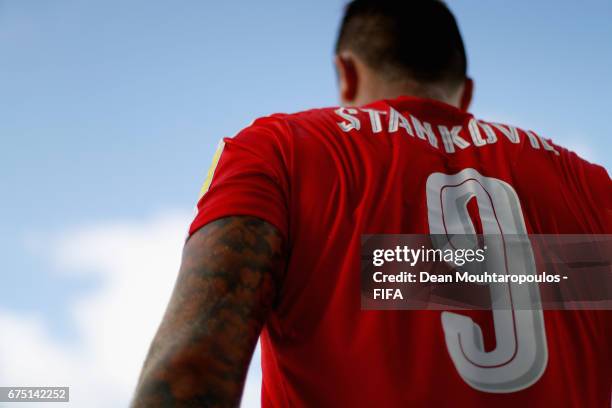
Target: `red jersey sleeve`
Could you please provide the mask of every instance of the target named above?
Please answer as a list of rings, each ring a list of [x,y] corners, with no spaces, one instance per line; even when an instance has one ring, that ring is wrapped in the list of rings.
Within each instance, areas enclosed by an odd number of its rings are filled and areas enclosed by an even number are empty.
[[[279,117],[266,117],[256,121],[233,138],[225,138],[220,143],[208,173],[207,179],[202,188],[197,206],[197,213],[189,229],[189,236],[208,223],[217,219],[228,216],[245,215],[257,217],[275,226],[286,240],[288,233],[288,189],[286,155],[281,145],[288,129]]]

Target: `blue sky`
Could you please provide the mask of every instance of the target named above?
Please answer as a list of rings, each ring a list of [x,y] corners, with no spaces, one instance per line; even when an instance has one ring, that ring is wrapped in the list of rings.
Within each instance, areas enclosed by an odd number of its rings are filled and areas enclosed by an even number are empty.
[[[0,309],[14,316],[36,316],[45,335],[62,343],[79,344],[83,336],[71,315],[77,298],[93,296],[108,284],[104,273],[66,273],[65,269],[87,268],[88,263],[66,262],[57,244],[108,225],[141,229],[171,214],[186,224],[218,139],[234,134],[258,116],[337,104],[334,70],[330,59],[343,0],[235,2],[169,1],[0,0],[0,180],[3,190],[0,215],[3,270],[0,291]],[[459,0],[447,2],[455,13],[465,39],[469,60],[469,73],[477,82],[473,112],[483,117],[526,127],[569,147],[610,169],[612,96],[612,3],[607,0],[485,2]]]

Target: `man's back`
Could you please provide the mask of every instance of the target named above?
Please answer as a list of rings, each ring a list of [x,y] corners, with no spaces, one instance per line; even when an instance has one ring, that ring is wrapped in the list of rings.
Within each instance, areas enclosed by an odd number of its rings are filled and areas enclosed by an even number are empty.
[[[202,199],[191,232],[219,217],[231,214],[254,215],[276,226],[289,243],[290,257],[280,296],[262,334],[263,406],[481,406],[529,403],[556,406],[607,406],[610,402],[609,312],[544,311],[542,324],[533,329],[544,342],[531,353],[541,362],[542,371],[527,379],[516,378],[506,390],[487,389],[486,379],[495,377],[507,362],[496,366],[471,362],[477,371],[471,373],[448,349],[439,311],[362,311],[360,304],[360,240],[362,234],[431,234],[431,200],[448,187],[471,189],[469,181],[486,183],[483,194],[497,194],[491,186],[508,185],[527,234],[610,234],[612,203],[610,180],[604,169],[581,160],[574,154],[530,132],[503,125],[484,122],[446,104],[426,99],[402,97],[358,108],[333,108],[263,118],[226,143],[207,192]],[[487,349],[495,348],[495,323],[490,312],[464,312],[482,327]],[[517,339],[515,347],[533,347]]]
[[[505,279],[524,269],[519,278],[536,278],[537,256],[525,234],[530,234],[588,234],[610,233],[612,202],[611,183],[606,171],[528,131],[475,120],[468,112],[474,88],[464,43],[456,20],[444,1],[352,0],[346,4],[333,51],[340,104],[344,107],[265,117],[219,145],[204,185],[171,301],[146,358],[136,393],[134,407],[180,404],[192,406],[234,406],[239,403],[250,359],[259,337],[262,345],[263,405],[280,407],[379,406],[514,406],[522,404],[556,406],[610,406],[610,378],[609,311],[555,311],[543,300],[550,286],[504,284],[472,285],[446,311],[378,310],[369,297],[371,282],[367,280],[370,251],[360,252],[379,234],[420,234],[423,244],[462,250],[454,247],[456,235],[493,247],[477,279],[492,267]],[[471,292],[481,293],[494,310],[458,310],[455,306],[481,299]],[[568,285],[552,289],[564,303],[576,287]],[[418,293],[437,299],[449,288],[431,287]],[[595,300],[607,295],[605,285],[599,285]],[[440,261],[433,268],[453,267]],[[610,265],[598,260],[588,265]]]

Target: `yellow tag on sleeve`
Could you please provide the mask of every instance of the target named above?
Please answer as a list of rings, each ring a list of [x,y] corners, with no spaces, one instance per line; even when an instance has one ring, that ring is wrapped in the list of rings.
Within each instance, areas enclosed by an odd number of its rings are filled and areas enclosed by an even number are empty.
[[[212,162],[208,170],[206,178],[204,182],[200,191],[199,199],[201,199],[208,190],[212,182],[213,177],[225,145],[224,139],[221,139],[218,145],[212,160]]]

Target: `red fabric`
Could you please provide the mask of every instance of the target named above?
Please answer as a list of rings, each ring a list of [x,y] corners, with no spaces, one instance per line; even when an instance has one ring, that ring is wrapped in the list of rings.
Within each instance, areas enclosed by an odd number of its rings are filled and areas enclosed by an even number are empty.
[[[612,368],[610,330],[612,315],[609,311],[544,311],[549,362],[542,376],[530,387],[511,393],[488,393],[471,388],[458,373],[447,351],[439,311],[360,311],[360,236],[365,233],[429,233],[425,183],[431,172],[454,174],[468,167],[511,184],[517,192],[529,233],[565,234],[612,233],[612,184],[605,170],[554,144],[557,155],[536,140],[537,150],[525,131],[518,130],[518,144],[494,126],[497,142],[478,146],[467,129],[471,116],[445,104],[429,100],[405,97],[379,102],[366,107],[381,110],[381,132],[373,132],[369,112],[359,110],[350,116],[358,118],[361,128],[343,131],[340,125],[350,123],[332,108],[307,111],[292,115],[276,115],[260,119],[227,142],[209,190],[200,201],[190,233],[218,217],[241,214],[257,216],[276,226],[290,243],[291,255],[281,299],[262,334],[263,407],[413,407],[430,406],[513,407],[517,406],[610,407]],[[437,147],[402,128],[389,132],[390,106],[402,114],[431,124],[437,139]],[[470,146],[447,153],[437,126],[463,126],[459,134]],[[495,345],[490,312],[464,312],[482,327],[486,349]]]

